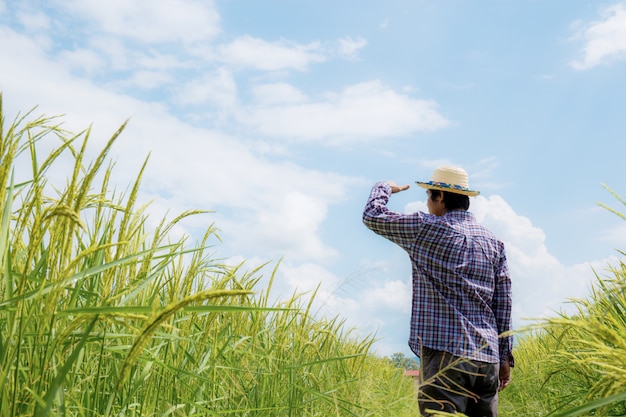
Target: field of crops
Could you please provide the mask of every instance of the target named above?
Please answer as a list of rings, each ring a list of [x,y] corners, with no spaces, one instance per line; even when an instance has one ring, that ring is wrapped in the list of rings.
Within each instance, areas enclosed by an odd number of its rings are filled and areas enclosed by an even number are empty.
[[[1,205],[0,247],[0,416],[366,416],[416,416],[416,384],[385,358],[376,357],[369,351],[374,339],[353,337],[340,318],[319,321],[310,311],[310,302],[297,297],[270,305],[270,287],[259,288],[260,272],[243,264],[233,267],[214,260],[209,249],[220,243],[214,226],[208,226],[200,242],[172,241],[170,231],[188,216],[207,216],[201,211],[185,212],[149,231],[144,207],[136,205],[144,165],[137,167],[137,176],[123,195],[112,191],[109,182],[114,165],[107,155],[124,125],[92,161],[85,157],[90,130],[78,134],[62,131],[56,118],[38,117],[29,112],[10,123],[3,118],[0,99],[0,199]],[[620,264],[598,273],[598,285],[590,300],[579,300],[579,315],[555,318],[518,337],[513,383],[501,395],[501,416],[545,416],[555,411],[565,415],[626,415],[626,265]],[[66,171],[66,182],[50,184],[46,173],[53,169]],[[44,140],[50,150],[42,154],[39,146]]]

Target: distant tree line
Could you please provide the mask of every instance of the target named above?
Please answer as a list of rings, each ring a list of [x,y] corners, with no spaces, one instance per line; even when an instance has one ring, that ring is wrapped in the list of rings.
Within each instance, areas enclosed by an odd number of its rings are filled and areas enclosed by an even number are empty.
[[[413,358],[406,357],[402,352],[396,352],[391,355],[388,359],[393,366],[397,368],[401,368],[407,370],[419,370],[420,366],[419,360],[417,357]]]

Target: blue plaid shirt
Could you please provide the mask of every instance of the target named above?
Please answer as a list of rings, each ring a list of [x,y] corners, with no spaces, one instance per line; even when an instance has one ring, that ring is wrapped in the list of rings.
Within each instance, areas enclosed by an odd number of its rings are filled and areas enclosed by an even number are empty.
[[[457,356],[490,363],[503,363],[508,360],[513,341],[511,336],[498,338],[499,334],[511,330],[511,282],[503,243],[484,227],[477,223],[473,214],[464,210],[451,210],[440,216],[420,212],[405,214],[391,211],[386,207],[392,188],[385,182],[374,184],[363,214],[363,222],[369,229],[399,245],[408,253],[412,263],[413,286],[412,311],[409,346],[419,357],[422,345],[429,348],[448,352]]]

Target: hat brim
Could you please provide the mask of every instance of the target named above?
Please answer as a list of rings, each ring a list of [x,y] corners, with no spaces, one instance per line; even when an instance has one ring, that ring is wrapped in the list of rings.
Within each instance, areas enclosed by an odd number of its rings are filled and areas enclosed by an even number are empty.
[[[453,184],[449,184],[430,181],[428,182],[424,182],[414,181],[419,186],[428,189],[438,190],[470,196],[476,196],[481,193],[477,190],[472,190],[458,186]]]

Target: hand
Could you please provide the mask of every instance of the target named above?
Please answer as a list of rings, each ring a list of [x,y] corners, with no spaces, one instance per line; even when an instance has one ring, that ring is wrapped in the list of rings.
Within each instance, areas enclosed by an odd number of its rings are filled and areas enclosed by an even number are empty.
[[[396,193],[409,189],[410,186],[408,185],[399,186],[393,181],[387,181],[387,184],[391,187],[392,193]]]
[[[501,364],[499,372],[499,382],[500,380],[498,392],[499,391],[501,391],[506,388],[509,384],[511,379],[511,375],[510,366],[508,362],[508,361],[505,363]]]

